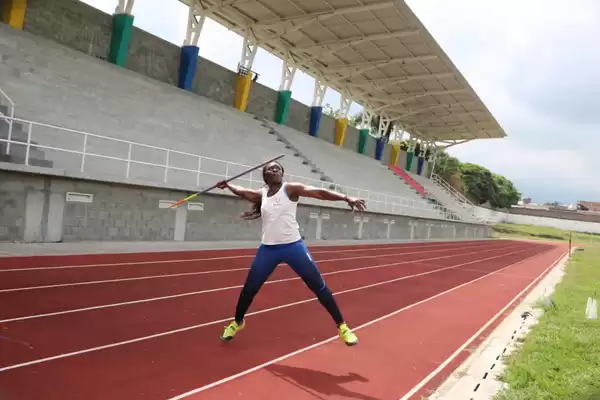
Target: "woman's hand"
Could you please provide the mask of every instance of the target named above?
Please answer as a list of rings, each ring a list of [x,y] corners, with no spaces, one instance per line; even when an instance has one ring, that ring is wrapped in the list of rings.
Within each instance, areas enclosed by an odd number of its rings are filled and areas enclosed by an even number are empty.
[[[227,189],[229,186],[228,182],[224,180],[217,183],[216,187],[220,189]]]
[[[351,197],[347,197],[346,200],[352,210],[356,207],[357,211],[363,211],[366,209],[366,205],[365,200]]]

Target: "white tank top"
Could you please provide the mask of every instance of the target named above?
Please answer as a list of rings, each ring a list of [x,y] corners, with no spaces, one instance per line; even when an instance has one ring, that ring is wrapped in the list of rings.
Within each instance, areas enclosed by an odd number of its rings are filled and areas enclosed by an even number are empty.
[[[284,182],[279,191],[269,198],[267,195],[268,191],[268,187],[262,188],[262,202],[261,207],[262,229],[262,243],[266,245],[284,244],[296,242],[302,238],[299,232],[299,225],[296,219],[297,203],[289,199],[286,192],[286,185]]]

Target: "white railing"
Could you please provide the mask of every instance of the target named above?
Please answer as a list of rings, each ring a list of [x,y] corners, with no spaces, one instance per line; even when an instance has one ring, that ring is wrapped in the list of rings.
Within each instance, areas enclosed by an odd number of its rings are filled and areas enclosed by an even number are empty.
[[[68,173],[75,172],[98,178],[106,177],[110,169],[121,179],[140,179],[189,188],[212,185],[216,180],[230,177],[251,166],[180,151],[91,133],[12,117],[4,117],[12,122],[20,122],[27,130],[27,140],[0,139],[0,142],[6,142],[13,145],[13,152],[24,146],[24,165],[32,165],[32,151],[45,150],[44,158],[54,163],[53,167],[63,169]],[[328,188],[356,197],[364,198],[370,211],[435,219],[458,220],[458,213],[450,208],[435,206],[428,202],[410,199],[386,193],[381,193],[290,174],[285,174],[288,179],[304,183],[315,187]],[[257,188],[263,185],[261,170],[239,178],[240,185],[251,188]],[[149,162],[150,154],[145,154],[145,160],[133,155],[143,150],[161,153],[163,162]],[[94,141],[103,141],[110,144],[109,154],[101,154],[101,145],[90,143]],[[139,178],[140,171],[134,171],[138,166],[149,167],[151,170],[144,170],[145,178]],[[80,139],[81,143],[78,147],[70,134]],[[120,157],[113,154],[119,150],[128,156]],[[39,131],[43,132],[34,141],[32,135]],[[190,162],[187,167],[181,164],[186,157]],[[108,161],[113,161],[120,165],[116,168]],[[185,179],[178,178],[178,173],[184,173]],[[77,156],[76,160],[68,160],[69,156]],[[102,161],[97,166],[91,165],[98,160]],[[346,208],[345,203],[337,206]],[[117,150],[114,145],[123,146]],[[327,204],[334,207],[336,202]],[[204,177],[211,177],[208,181]]]
[[[0,88],[0,96],[1,94],[0,100],[3,99],[7,101],[9,105],[8,106],[8,115],[6,115],[0,111],[0,118],[6,121],[8,125],[8,136],[7,134],[8,141],[6,149],[6,154],[9,154],[12,136],[13,125],[15,110],[15,104],[9,96]]]
[[[474,204],[467,198],[438,175],[436,174],[432,174],[432,181],[449,194],[456,200],[459,205],[474,214],[475,212]]]

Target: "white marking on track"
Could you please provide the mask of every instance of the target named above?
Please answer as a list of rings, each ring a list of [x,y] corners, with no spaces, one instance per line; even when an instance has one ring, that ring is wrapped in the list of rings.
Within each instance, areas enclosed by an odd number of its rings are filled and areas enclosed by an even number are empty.
[[[66,269],[103,267],[139,265],[170,263],[178,263],[200,261],[213,261],[244,258],[254,258],[255,252],[254,253],[241,255],[183,259],[151,260],[114,263],[83,264],[79,265],[71,265],[44,267],[18,268],[8,269],[0,269],[0,273],[5,272],[15,272],[20,271],[43,270]],[[344,253],[358,252],[365,251],[390,250],[407,248],[411,249],[416,248],[438,248],[442,249],[447,248],[453,248],[457,243],[433,244],[427,243],[422,245],[404,246],[396,246],[379,248],[343,249],[315,251],[311,254]],[[482,246],[481,242],[473,242],[467,241],[464,243],[473,244],[473,246],[462,246],[465,247],[475,247]],[[489,244],[494,243],[493,241],[486,241],[485,243]],[[81,256],[83,257],[90,256],[88,253]],[[232,249],[226,251],[236,251],[239,249]],[[209,250],[201,250],[204,251],[211,251]]]
[[[225,383],[259,370],[263,368],[281,361],[296,355],[300,354],[338,339],[337,335],[303,348],[243,371],[239,373],[190,391],[171,398],[168,400],[179,400]],[[479,277],[427,298],[375,319],[354,328],[353,330],[357,331],[366,327],[374,324],[434,299],[442,296],[492,275],[524,262],[536,257],[545,252],[550,251],[550,248],[525,259]]]
[[[217,273],[223,273],[244,271],[249,269],[249,267],[203,271],[169,274],[151,275],[136,277],[111,279],[68,283],[47,285],[23,287],[6,289],[0,289],[0,293],[37,290],[43,289],[58,288],[77,286],[126,282],[142,280],[161,279],[210,274]],[[376,258],[381,258],[415,254],[419,254],[444,251],[446,249],[439,249],[437,250],[430,250],[413,252],[405,253],[407,252],[363,256],[332,259],[317,261],[318,265],[326,262],[349,261],[353,261],[361,259]],[[492,249],[503,249],[508,247],[502,246],[478,246],[479,249],[491,247]],[[472,248],[469,246],[457,248],[456,250]],[[486,250],[478,250],[481,251],[488,251]]]
[[[231,286],[177,294],[152,298],[95,306],[49,313],[39,314],[0,320],[0,323],[14,322],[19,321],[67,314],[102,309],[158,301],[190,296],[198,295],[215,292],[242,288],[242,285]],[[497,249],[465,253],[455,255],[443,256],[425,259],[410,261],[402,261],[394,263],[384,264],[380,264],[372,266],[328,272],[321,275],[326,276],[344,273],[361,271],[414,263],[415,264],[423,264],[424,261],[429,261],[482,253],[492,251]],[[270,284],[299,280],[302,278],[296,277],[291,278],[286,278],[264,282]],[[506,250],[519,246],[511,246],[502,249]],[[486,259],[477,261],[485,261]]]
[[[438,374],[467,347],[479,336],[497,319],[530,288],[544,276],[546,272],[554,267],[566,256],[568,252],[565,252],[541,273],[496,314],[489,320],[472,336],[425,378],[416,385],[408,392],[398,400],[407,400],[420,390],[425,385]]]
[[[137,338],[95,347],[30,361],[0,368],[0,372],[6,371],[51,361],[89,353],[143,341],[187,331],[230,321],[231,317],[199,324],[177,329]],[[470,264],[487,260],[475,260],[440,269],[402,277],[341,291],[334,293],[335,296],[342,294],[353,292],[413,278],[438,272],[451,269]],[[247,316],[262,314],[268,312],[316,301],[316,297],[302,300],[273,307],[248,313]],[[504,257],[507,255],[514,254],[532,249],[532,247],[511,253],[507,253],[497,256],[490,257],[489,259]],[[532,256],[525,259],[532,258]]]

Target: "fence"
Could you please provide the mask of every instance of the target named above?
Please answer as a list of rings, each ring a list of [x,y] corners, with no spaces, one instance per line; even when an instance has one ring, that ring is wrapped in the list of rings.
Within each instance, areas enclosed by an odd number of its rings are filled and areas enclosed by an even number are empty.
[[[91,178],[105,179],[109,180],[114,177],[158,183],[189,189],[212,185],[217,180],[230,177],[244,170],[250,166],[237,163],[155,146],[27,120],[4,116],[11,126],[18,124],[21,128],[9,134],[8,139],[0,138],[0,142],[7,142],[7,153],[17,154],[24,165],[39,165],[40,161],[51,160],[52,167],[63,169],[68,173],[79,173]],[[350,196],[364,198],[370,211],[444,220],[460,220],[454,210],[429,203],[425,200],[421,201],[313,179],[305,177],[286,174],[288,179],[314,186],[339,191]],[[235,181],[242,186],[255,189],[264,185],[260,171],[255,171]],[[310,199],[307,203],[322,204],[321,201]],[[471,222],[482,223],[474,218]],[[346,208],[343,203],[336,206]],[[335,207],[336,203],[326,204]]]
[[[438,175],[436,174],[432,174],[431,180],[435,183],[442,189],[446,191],[450,195],[451,195],[460,206],[472,214],[474,213],[474,204],[470,201],[462,194],[449,184]]]
[[[8,125],[7,136],[8,140],[6,148],[6,154],[9,154],[12,136],[13,124],[15,108],[15,104],[9,96],[0,88],[0,100],[4,100],[8,102],[7,108],[8,112],[7,114],[3,113],[0,109],[0,119],[5,121]]]

